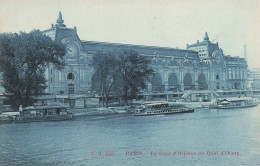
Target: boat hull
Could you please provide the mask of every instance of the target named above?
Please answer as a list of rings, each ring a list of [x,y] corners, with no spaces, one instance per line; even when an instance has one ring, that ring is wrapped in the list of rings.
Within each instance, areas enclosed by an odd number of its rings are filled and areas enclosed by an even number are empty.
[[[164,115],[171,114],[186,113],[190,113],[194,112],[194,109],[186,109],[188,110],[174,111],[168,111],[170,112],[163,111],[159,112],[161,111],[155,111],[150,113],[146,112],[142,113],[137,113],[133,115],[138,116],[144,116],[159,115]]]
[[[71,120],[72,118],[72,114],[66,114],[64,115],[53,115],[39,116],[35,116],[21,117],[17,117],[15,120],[15,122],[19,123],[34,122],[50,121],[58,121]]]
[[[241,108],[245,108],[254,107],[258,105],[256,104],[252,105],[240,106],[213,106],[209,108],[214,109],[232,109]]]
[[[12,123],[15,119],[15,117],[13,116],[6,116],[0,115],[0,124],[8,123]]]

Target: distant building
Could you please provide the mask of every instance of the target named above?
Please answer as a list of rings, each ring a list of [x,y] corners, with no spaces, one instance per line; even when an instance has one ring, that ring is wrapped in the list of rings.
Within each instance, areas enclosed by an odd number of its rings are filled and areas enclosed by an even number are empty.
[[[86,93],[91,91],[91,84],[95,81],[92,77],[94,73],[93,69],[89,65],[89,63],[97,51],[106,52],[118,49],[131,49],[148,58],[152,61],[152,65],[155,71],[155,73],[151,83],[147,83],[148,85],[147,91],[179,91],[195,89],[193,90],[204,90],[208,89],[212,90],[221,89],[245,89],[247,82],[247,62],[243,58],[227,56],[223,54],[223,50],[219,48],[218,43],[214,43],[210,42],[207,32],[205,34],[204,40],[191,45],[187,45],[187,50],[162,47],[146,46],[121,44],[89,41],[84,41],[79,38],[76,27],[72,28],[67,28],[64,23],[61,13],[60,13],[55,25],[52,25],[50,29],[41,32],[50,37],[54,40],[62,43],[66,45],[67,52],[65,57],[66,65],[62,71],[57,70],[50,65],[46,73],[48,87],[46,92],[51,93]]]
[[[249,71],[248,76],[249,74],[248,79],[248,88],[253,89],[260,89],[260,69],[258,68],[253,68],[253,69]]]

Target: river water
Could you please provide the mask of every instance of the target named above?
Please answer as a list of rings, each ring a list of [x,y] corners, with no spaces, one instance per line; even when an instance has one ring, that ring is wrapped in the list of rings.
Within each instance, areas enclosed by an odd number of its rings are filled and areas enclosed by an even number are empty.
[[[194,113],[137,117],[127,114],[118,114],[93,116],[86,116],[74,117],[72,121],[49,122],[38,122],[18,124],[0,124],[0,165],[150,165],[247,165],[260,165],[260,106],[250,108],[229,110],[196,109]]]

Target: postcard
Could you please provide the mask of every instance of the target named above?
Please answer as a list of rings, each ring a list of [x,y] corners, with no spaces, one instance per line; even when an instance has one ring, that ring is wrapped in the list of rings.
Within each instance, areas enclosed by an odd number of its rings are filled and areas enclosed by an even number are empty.
[[[259,1],[255,0],[196,0],[94,0],[0,0],[0,165],[181,165],[260,165],[260,120],[260,73],[259,62],[260,42]]]

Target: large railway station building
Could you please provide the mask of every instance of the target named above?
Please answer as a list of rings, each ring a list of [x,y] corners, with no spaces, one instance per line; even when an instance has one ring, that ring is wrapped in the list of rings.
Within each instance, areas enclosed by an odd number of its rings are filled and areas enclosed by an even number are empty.
[[[47,82],[47,87],[46,92],[52,94],[68,93],[71,94],[90,93],[94,79],[92,79],[94,72],[93,68],[89,65],[92,58],[98,52],[106,52],[119,49],[122,50],[126,49],[135,51],[151,60],[152,66],[155,72],[151,82],[147,82],[147,89],[144,91],[156,91],[160,92],[171,91],[198,90],[215,90],[220,89],[224,90],[239,89],[246,89],[247,81],[247,76],[248,66],[246,60],[237,56],[224,55],[222,48],[220,50],[218,43],[212,43],[206,31],[203,41],[198,41],[194,44],[187,44],[186,49],[177,49],[165,47],[160,47],[122,44],[101,42],[87,41],[81,40],[77,33],[76,27],[72,28],[68,28],[64,23],[60,12],[55,25],[52,25],[50,29],[41,31],[46,35],[52,38],[52,40],[63,43],[66,47],[67,52],[64,58],[66,63],[65,68],[61,71],[56,69],[52,66],[49,66],[46,72]]]

